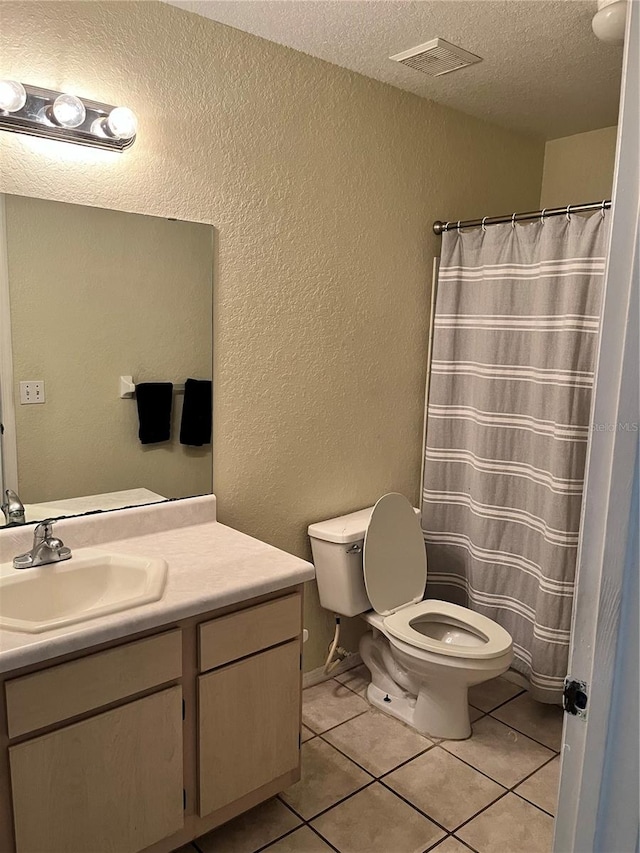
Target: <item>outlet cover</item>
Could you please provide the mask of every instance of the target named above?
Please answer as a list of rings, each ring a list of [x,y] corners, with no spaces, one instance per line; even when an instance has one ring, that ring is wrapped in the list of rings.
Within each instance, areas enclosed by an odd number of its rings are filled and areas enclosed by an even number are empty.
[[[43,380],[34,380],[30,381],[20,381],[20,400],[21,404],[37,404],[45,402],[45,389]]]

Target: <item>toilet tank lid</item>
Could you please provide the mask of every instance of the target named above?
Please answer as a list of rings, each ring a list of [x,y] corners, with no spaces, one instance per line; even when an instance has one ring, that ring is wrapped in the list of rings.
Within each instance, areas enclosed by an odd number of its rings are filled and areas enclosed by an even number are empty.
[[[308,527],[308,535],[314,539],[340,544],[353,543],[364,539],[374,507],[371,506],[361,510],[313,524]],[[420,510],[414,508],[416,515],[420,515]]]
[[[355,512],[312,524],[308,528],[308,535],[316,539],[339,544],[356,542],[363,539],[373,510],[373,505]]]

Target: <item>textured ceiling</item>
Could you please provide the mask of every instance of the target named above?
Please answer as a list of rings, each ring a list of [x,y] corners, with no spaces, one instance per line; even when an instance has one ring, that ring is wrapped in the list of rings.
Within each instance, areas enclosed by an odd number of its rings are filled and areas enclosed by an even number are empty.
[[[594,0],[380,0],[166,0],[177,6],[295,49],[489,121],[550,139],[616,124],[623,48],[600,43],[591,32],[591,19],[597,8]],[[482,57],[483,62],[435,79],[389,60],[389,56],[427,41],[437,35]]]

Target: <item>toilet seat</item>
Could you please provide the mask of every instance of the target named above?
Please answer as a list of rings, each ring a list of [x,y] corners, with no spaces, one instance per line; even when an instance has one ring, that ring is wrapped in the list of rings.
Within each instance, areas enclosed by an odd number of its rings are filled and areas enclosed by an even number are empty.
[[[363,551],[363,573],[368,598],[374,610],[383,616],[387,616],[402,608],[422,601],[427,583],[427,556],[421,526],[409,501],[401,494],[389,493],[380,498],[374,507],[365,533]]]
[[[383,624],[391,642],[395,638],[415,648],[452,657],[486,660],[499,657],[511,649],[512,639],[508,632],[488,617],[464,607],[443,601],[428,599],[401,609],[383,619]],[[449,622],[454,627],[460,627],[479,638],[482,642],[476,646],[444,642],[428,636],[414,628],[411,623],[418,620],[428,622],[430,617],[434,617],[433,622]]]
[[[390,641],[394,638],[414,648],[449,657],[464,658],[470,660],[487,660],[499,657],[512,649],[512,639],[509,633],[490,618],[464,607],[440,600],[423,600],[427,579],[427,558],[421,526],[409,501],[401,494],[389,493],[380,498],[373,509],[365,535],[363,554],[363,565],[365,584],[369,600],[375,611],[383,617],[382,622]],[[434,622],[459,628],[481,641],[477,645],[444,641],[424,634],[411,624]]]

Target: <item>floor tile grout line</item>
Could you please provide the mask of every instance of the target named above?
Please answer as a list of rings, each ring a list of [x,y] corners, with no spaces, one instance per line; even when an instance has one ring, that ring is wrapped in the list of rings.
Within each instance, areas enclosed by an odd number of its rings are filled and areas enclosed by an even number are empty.
[[[356,695],[363,699],[365,698],[361,693],[349,686],[349,684],[342,682],[338,682],[341,686],[346,688]],[[336,680],[337,682],[337,679],[333,679]],[[349,671],[348,669],[347,672]],[[366,694],[366,689],[365,692]]]
[[[434,744],[403,762],[380,776],[375,776],[356,761],[319,735],[318,737],[356,766],[372,777],[371,781],[365,785],[308,820],[314,820],[352,797],[377,781],[397,797],[448,834],[452,834],[477,817],[509,793],[515,793],[514,788],[535,774],[541,768],[552,761],[555,757],[554,755],[545,763],[511,787],[506,786],[489,776],[485,773],[452,753],[447,753],[503,789],[501,793],[489,803],[454,828],[448,829],[436,820],[428,813],[394,789],[385,781],[385,777],[389,776],[402,767],[419,757],[442,745]],[[290,807],[293,812],[301,819],[307,821],[300,814]],[[523,797],[516,795],[521,799],[530,802]],[[538,809],[546,814],[546,810]],[[533,807],[540,808],[531,803]]]
[[[559,752],[538,741],[521,731],[494,717],[490,714],[486,714],[485,717],[489,717],[496,722],[504,726],[508,729],[514,731],[532,741],[550,752],[552,752],[554,757],[560,754]],[[449,742],[452,740],[450,739],[443,739],[440,743]],[[478,718],[472,726],[479,722],[482,718]],[[473,730],[472,735],[465,740],[471,740],[473,736]],[[547,761],[543,762],[547,764]]]
[[[450,833],[455,834],[482,814],[508,795],[512,791],[506,789],[492,802],[485,806],[472,816],[464,821]]]
[[[443,740],[438,743],[434,743],[430,746],[399,764],[390,770],[385,772],[379,776],[377,776],[329,741],[325,739],[325,735],[339,727],[343,722],[322,733],[315,736],[331,747],[348,760],[375,779],[379,780],[392,773],[434,748],[439,747],[445,750],[449,754],[494,783],[499,785],[507,791],[511,791],[520,784],[528,779],[549,763],[556,757],[555,753],[546,760],[529,774],[510,787],[492,777],[487,773],[471,764],[467,761],[454,753],[449,751],[444,744],[450,742],[450,740]],[[363,712],[363,714],[359,714],[349,720],[343,721],[346,723],[368,712]],[[537,744],[547,749],[543,744]]]
[[[549,759],[549,760],[523,779],[517,783],[512,787],[508,788],[498,797],[491,803],[486,806],[472,817],[465,821],[453,830],[451,831],[454,833],[458,831],[506,796],[510,793],[516,794],[519,798],[523,800],[526,799],[517,794],[514,789],[536,773],[554,759]],[[533,806],[551,817],[555,820],[555,817],[531,803],[529,804]],[[526,803],[530,803],[527,799]]]
[[[262,853],[262,851],[268,850],[270,846],[275,844],[292,834],[306,824],[302,821],[301,823],[272,839],[268,843],[261,846],[255,849],[255,851],[251,851],[251,853]]]
[[[326,808],[308,818],[304,818],[293,806],[285,803],[303,822],[308,823],[317,819],[325,814],[337,806],[345,802],[357,794],[379,781],[372,777],[371,780],[364,785],[358,788]],[[280,794],[276,796],[280,799]]]
[[[552,761],[558,756],[554,756],[539,767],[536,770],[529,774],[516,784],[509,788],[509,791],[518,795],[522,799],[526,800],[526,802],[530,802],[527,798],[520,794],[518,794],[516,789],[525,782],[529,780],[545,767],[552,763]],[[529,803],[547,814],[551,814],[534,803]],[[551,815],[554,819],[555,819],[555,815]]]
[[[444,842],[449,839],[454,839],[457,843],[470,850],[474,853],[479,853],[475,849],[471,847],[468,843],[463,841],[455,836],[453,830],[447,834],[446,838],[441,839],[436,842],[431,846],[423,851],[423,853],[432,853],[438,846]]]
[[[285,792],[281,792],[274,797],[279,800],[295,817],[304,822],[306,822],[304,818],[296,812],[294,808],[287,803],[286,801],[281,798],[281,794]]]
[[[510,792],[518,797],[528,804],[539,810],[543,813],[550,817],[555,821],[555,815],[533,802],[529,800],[521,794],[514,790]]]
[[[460,843],[476,853],[475,849],[454,834],[509,794],[514,793],[520,800],[535,808],[543,814],[555,821],[555,816],[518,793],[515,789],[532,777],[556,758],[559,752],[516,728],[493,716],[493,712],[505,706],[527,691],[523,690],[487,712],[472,705],[482,716],[475,720],[474,724],[484,717],[489,716],[497,722],[515,731],[553,753],[546,761],[512,786],[508,787],[494,779],[486,773],[448,750],[443,744],[447,742],[446,739],[432,742],[430,746],[402,762],[380,776],[376,776],[340,749],[323,737],[338,727],[367,713],[372,707],[320,733],[313,733],[313,737],[318,737],[359,768],[373,777],[371,781],[308,820],[316,820],[331,810],[372,785],[376,781],[411,808],[445,832],[445,837],[438,840],[427,851],[433,850],[448,837],[453,837]],[[385,783],[384,778],[412,761],[425,754],[440,745],[446,752],[483,776],[503,788],[503,792],[495,799],[452,830],[447,829],[425,812]],[[363,698],[360,694],[340,682],[336,682],[355,695]],[[298,815],[308,826],[308,821]]]
[[[435,742],[432,746],[424,750],[410,758],[402,762],[395,767],[390,770],[385,772],[378,778],[382,779],[388,776],[405,767],[407,764],[431,751],[441,745]]]
[[[378,777],[376,776],[368,770],[333,744],[326,740],[321,734],[317,736],[326,744],[337,752],[351,763],[352,763],[357,767],[364,772],[374,780],[377,780]]]
[[[481,851],[479,851],[475,848],[471,846],[471,844],[461,839],[454,835],[452,835],[452,836],[456,841],[464,846],[465,846],[473,853],[481,853]]]
[[[485,811],[495,805],[499,800],[503,799],[510,793],[514,794],[527,803],[540,811],[550,817],[555,821],[555,816],[547,812],[516,793],[515,788],[523,782],[530,778],[547,764],[551,763],[552,759],[550,760],[512,787],[507,789],[495,800],[482,809],[472,817],[466,820],[451,832],[455,833],[479,816]]]
[[[387,788],[406,802],[430,820],[440,826],[442,826],[428,814],[414,804],[400,795],[392,788],[384,782],[384,778],[390,775],[412,761],[425,754],[438,746],[444,749],[448,754],[457,759],[470,768],[494,783],[499,785],[504,789],[503,793],[490,803],[453,830],[447,830],[445,831],[453,833],[475,817],[479,816],[482,812],[501,799],[508,793],[514,793],[521,799],[539,810],[545,814],[555,819],[555,816],[528,800],[523,796],[517,793],[515,789],[537,773],[540,770],[555,759],[558,756],[555,754],[550,757],[541,765],[510,787],[505,785],[478,768],[446,749],[443,745],[444,741],[439,743],[435,743],[418,753],[405,760],[395,767],[378,776],[376,776],[340,749],[326,739],[322,736],[343,724],[341,723],[321,734],[316,736],[364,772],[372,776],[374,781],[379,781]],[[355,719],[363,714],[360,714],[350,719]],[[363,787],[369,787],[370,783]]]
[[[393,789],[381,779],[377,781],[391,793],[425,818],[434,824],[448,835],[450,834],[451,830],[449,830],[443,825],[425,812],[418,806],[410,801],[403,795]],[[445,840],[441,838],[440,841]]]
[[[559,754],[559,750],[557,750],[553,747],[551,747],[526,732],[523,731],[515,726],[508,723],[498,718],[493,716],[493,712],[487,712],[489,713],[485,716],[489,716],[496,721],[501,723],[511,729],[526,737],[544,747],[551,750],[557,754]],[[499,708],[493,709],[498,710]]]
[[[554,754],[553,756],[549,758],[535,770],[528,774],[521,780],[512,786],[510,789],[511,791],[535,775],[538,771],[542,769],[551,763],[555,759],[560,756]]]
[[[321,736],[347,722],[365,714],[369,712],[371,709],[368,705],[364,710],[357,713],[352,717],[350,717],[325,730],[322,732],[314,732],[314,736]],[[309,724],[304,721],[304,707],[303,709],[303,717],[302,724],[312,731],[314,731]]]
[[[454,838],[455,841],[462,845],[462,846],[467,848],[475,853],[477,853],[477,852],[469,843],[464,841],[456,836],[452,833],[450,837]]]
[[[443,843],[448,839],[453,836],[449,833],[443,839],[439,839],[431,845],[423,850],[422,853],[430,853],[439,845]]]
[[[309,823],[304,824],[311,830],[336,853],[341,853],[341,851],[332,843],[318,830]]]
[[[400,794],[381,780],[379,780],[395,794],[410,804],[418,811],[430,820],[435,823],[447,832],[447,834],[452,834],[456,832],[464,825],[480,815],[484,811],[492,806],[510,792],[509,790],[505,789],[492,801],[480,809],[474,814],[452,829],[448,829],[441,824],[431,816],[428,812],[424,811],[419,807],[411,802],[410,800],[406,800],[404,796]]]
[[[448,754],[461,761],[466,765],[479,773],[486,778],[493,782],[502,786],[507,791],[511,790],[508,786],[494,778],[488,775],[488,773],[480,769],[459,756],[454,753],[449,751],[443,744],[450,741],[447,741],[437,745],[438,746],[445,750]],[[520,784],[519,782],[516,784]]]
[[[424,754],[434,748],[436,744],[432,743],[424,749],[405,760],[389,770],[377,775],[373,772],[365,767],[334,744],[327,740],[321,735],[319,735],[320,738],[339,753],[375,779],[378,780],[391,773],[418,757]]]
[[[470,699],[469,704],[486,714],[490,714],[491,712],[500,708],[527,692],[526,688],[521,688],[517,693],[505,700],[489,710],[485,710],[481,708],[477,708]]]

